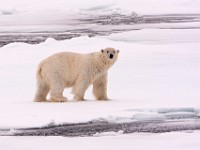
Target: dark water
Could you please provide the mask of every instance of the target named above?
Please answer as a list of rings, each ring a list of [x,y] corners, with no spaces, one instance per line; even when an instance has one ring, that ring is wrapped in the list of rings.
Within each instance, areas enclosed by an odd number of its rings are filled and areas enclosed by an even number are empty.
[[[123,118],[120,122],[110,122],[105,119],[102,118],[83,123],[72,123],[74,124],[64,123],[59,125],[55,124],[52,122],[49,124],[45,126],[41,127],[30,128],[6,129],[4,130],[0,129],[0,135],[3,136],[65,136],[69,137],[84,136],[92,136],[98,133],[111,132],[115,132],[122,131],[123,134],[132,133],[146,132],[151,133],[160,133],[176,131],[185,131],[190,132],[196,130],[200,130],[200,118],[198,114],[194,109],[190,108],[188,109],[182,108],[180,109],[162,109],[161,111],[157,111],[162,114],[165,114],[165,119],[156,120],[136,121],[133,116],[133,118],[129,118],[129,122],[123,122]],[[173,112],[181,112],[183,114],[177,113],[173,114]],[[184,113],[183,112],[192,112],[190,113]]]
[[[92,136],[97,133],[109,132],[113,131],[117,132],[122,130],[124,134],[131,133],[138,133],[142,132],[151,133],[160,133],[176,131],[187,131],[200,130],[200,119],[198,118],[192,119],[180,119],[176,120],[158,121],[139,122],[121,123],[111,123],[104,121],[97,121],[93,122],[93,121],[85,123],[74,124],[52,125],[44,127],[36,128],[31,128],[17,129],[13,131],[15,132],[11,132],[8,130],[0,130],[1,135],[4,136],[8,136],[6,135],[13,136],[65,136],[69,137],[84,136]]]
[[[112,33],[117,33],[125,31],[135,30],[134,25],[145,24],[171,23],[192,22],[200,22],[200,14],[194,14],[190,15],[186,14],[179,15],[175,14],[163,15],[149,15],[139,16],[135,14],[130,15],[112,14],[114,15],[90,16],[86,17],[78,19],[74,22],[74,26],[79,24],[83,25],[83,24],[87,26],[86,27],[82,29],[72,29],[60,32],[40,32],[12,33],[8,32],[4,33],[0,33],[0,47],[13,42],[23,42],[31,44],[37,44],[43,42],[48,38],[53,38],[57,40],[61,40],[70,39],[75,37],[79,37],[83,35],[87,35],[89,37],[108,35]],[[87,25],[91,24],[95,24],[95,25],[103,27],[105,25],[110,25],[109,29],[105,29],[103,28],[99,30],[88,29]],[[126,29],[126,25],[132,26],[132,28]],[[122,28],[122,25],[124,25],[124,28]],[[136,28],[139,29],[143,29],[141,28]]]

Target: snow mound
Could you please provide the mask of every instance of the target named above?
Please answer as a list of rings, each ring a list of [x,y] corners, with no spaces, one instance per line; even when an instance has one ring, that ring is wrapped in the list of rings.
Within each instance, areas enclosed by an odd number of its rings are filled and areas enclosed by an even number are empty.
[[[119,132],[104,132],[98,133],[98,132],[92,135],[95,137],[108,136],[117,136],[122,134],[125,132],[122,130],[117,131]]]
[[[158,113],[164,115],[167,119],[171,119],[186,118],[197,118],[198,116],[198,110],[193,108],[170,108],[166,109],[160,109],[159,108]]]
[[[154,44],[158,44],[177,43],[188,43],[199,42],[200,36],[200,30],[195,30],[197,31],[193,33],[194,29],[184,29],[184,33],[182,30],[178,30],[168,29],[170,30],[162,29],[144,29],[140,30],[137,30],[120,33],[116,33],[112,34],[107,37],[104,37],[110,40],[121,42],[136,43]],[[183,38],[177,38],[177,36],[182,37],[185,37]],[[174,36],[175,34],[176,36]]]
[[[3,15],[12,15],[16,13],[17,11],[13,8],[9,9],[5,9],[1,10],[0,8],[0,16]]]
[[[138,121],[144,121],[142,122],[151,121],[165,121],[166,119],[167,118],[163,115],[159,114],[144,114],[140,113],[142,114],[137,114],[133,116],[134,119]]]

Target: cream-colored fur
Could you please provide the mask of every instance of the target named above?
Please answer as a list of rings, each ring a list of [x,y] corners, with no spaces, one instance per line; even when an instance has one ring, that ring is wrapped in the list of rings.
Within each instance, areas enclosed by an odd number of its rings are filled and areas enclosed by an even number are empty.
[[[98,52],[83,54],[68,52],[63,52],[55,54],[49,57],[41,62],[38,67],[37,74],[37,89],[34,101],[38,102],[42,102],[47,101],[46,97],[50,91],[50,100],[54,102],[63,102],[67,101],[67,98],[63,96],[64,89],[68,87],[72,87],[72,91],[74,95],[74,100],[84,100],[84,96],[85,92],[89,86],[93,84],[93,93],[97,100],[108,100],[107,93],[107,72],[110,67],[116,62],[118,55],[118,51],[112,48],[107,48]],[[113,56],[111,60],[111,55]]]

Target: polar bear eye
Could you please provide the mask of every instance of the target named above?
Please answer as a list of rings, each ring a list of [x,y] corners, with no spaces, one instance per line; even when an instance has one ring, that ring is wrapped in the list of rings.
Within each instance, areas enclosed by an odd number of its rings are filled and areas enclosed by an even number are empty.
[[[108,55],[109,51],[107,51],[107,53]]]

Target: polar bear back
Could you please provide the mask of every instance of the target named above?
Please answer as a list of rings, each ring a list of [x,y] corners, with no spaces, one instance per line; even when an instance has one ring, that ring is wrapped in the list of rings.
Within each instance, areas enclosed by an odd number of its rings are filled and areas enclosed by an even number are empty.
[[[74,83],[78,76],[80,71],[87,68],[82,68],[87,65],[84,63],[88,62],[84,60],[87,59],[89,59],[88,54],[83,54],[68,52],[62,52],[53,55],[42,61],[40,65],[41,65],[41,75],[46,78],[47,83],[48,82],[53,82],[49,80],[56,79],[54,80],[58,81],[66,82],[66,85],[69,87],[73,86]]]

